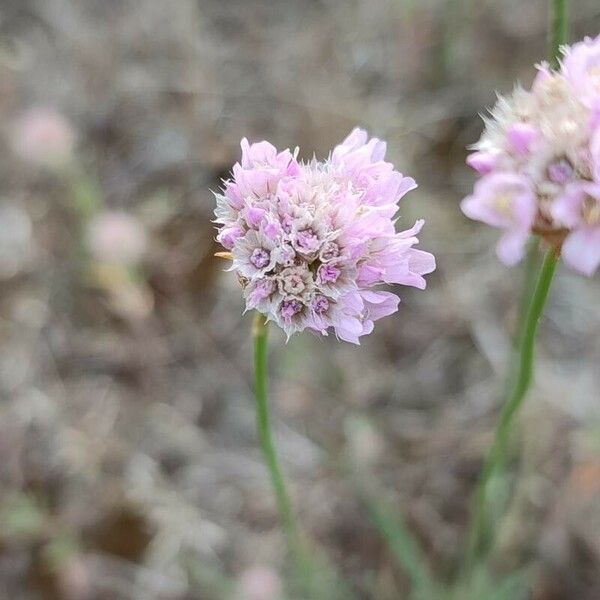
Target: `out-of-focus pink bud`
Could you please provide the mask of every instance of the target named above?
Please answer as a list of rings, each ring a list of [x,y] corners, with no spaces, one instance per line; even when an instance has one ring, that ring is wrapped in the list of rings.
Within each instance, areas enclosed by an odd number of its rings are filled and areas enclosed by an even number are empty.
[[[281,597],[282,585],[279,575],[271,568],[264,566],[255,566],[246,570],[241,576],[239,580],[239,600],[277,600]]]
[[[25,160],[37,165],[55,169],[66,166],[71,162],[76,139],[76,134],[72,126],[64,116],[52,107],[37,107],[28,110],[17,120],[13,132],[13,146],[16,153]]]
[[[94,258],[102,262],[125,264],[135,264],[141,260],[146,249],[147,241],[146,233],[140,222],[132,216],[122,211],[106,211],[93,218],[88,227],[87,238],[88,247]]]

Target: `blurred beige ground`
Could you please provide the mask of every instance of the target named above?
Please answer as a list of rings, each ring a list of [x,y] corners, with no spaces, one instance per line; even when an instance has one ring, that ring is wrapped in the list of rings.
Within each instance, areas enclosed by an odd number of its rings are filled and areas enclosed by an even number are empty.
[[[357,348],[312,336],[296,337],[286,346],[279,331],[272,336],[272,391],[278,441],[303,525],[321,544],[361,598],[403,598],[408,586],[370,522],[340,464],[349,456],[371,468],[423,544],[436,574],[449,578],[462,556],[468,503],[501,399],[522,274],[500,266],[493,254],[494,233],[464,219],[457,206],[474,180],[464,163],[465,146],[477,139],[482,125],[477,115],[518,78],[527,85],[545,52],[546,3],[541,1],[263,0],[1,0],[0,13],[0,597],[24,600],[203,600],[240,598],[240,574],[257,565],[283,572],[284,543],[254,433],[249,315],[244,317],[237,281],[213,255],[212,194],[237,158],[239,138],[268,139],[280,147],[300,145],[302,157],[323,156],[358,123],[388,141],[389,157],[421,185],[403,201],[401,222],[408,226],[421,215],[428,221],[420,244],[437,255],[438,267],[426,292],[405,291],[401,310]],[[531,597],[540,600],[600,598],[600,344],[599,282],[560,272],[542,329],[536,387],[521,418],[521,454],[514,459],[514,501],[493,560],[499,574],[526,563],[533,565]],[[82,201],[90,194],[106,208],[130,213],[147,232],[144,255],[134,274],[93,263],[82,249]],[[77,136],[76,171],[63,172],[36,166],[14,150],[15,127],[24,111],[35,106],[54,107],[71,122]],[[600,8],[591,0],[573,6],[573,38],[600,32]]]

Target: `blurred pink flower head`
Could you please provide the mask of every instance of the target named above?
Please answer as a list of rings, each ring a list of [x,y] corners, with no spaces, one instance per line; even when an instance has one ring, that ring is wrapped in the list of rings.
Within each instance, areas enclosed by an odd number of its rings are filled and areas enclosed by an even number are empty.
[[[87,238],[88,247],[94,258],[101,262],[131,265],[139,262],[143,257],[147,243],[147,238],[145,230],[139,220],[122,211],[106,211],[95,216],[88,225]]]
[[[16,152],[21,158],[34,164],[50,168],[60,168],[66,166],[72,159],[76,138],[76,134],[72,126],[64,116],[52,107],[38,107],[27,110],[17,121],[13,131],[13,146]]]
[[[216,222],[218,229],[217,240],[234,255],[231,269],[237,272],[243,283],[247,309],[256,309],[278,324],[288,335],[307,329],[325,334],[332,328],[338,338],[356,344],[361,336],[372,332],[374,321],[397,311],[399,300],[397,295],[380,289],[383,284],[397,284],[425,288],[424,276],[435,269],[435,260],[432,254],[414,248],[424,222],[420,220],[409,230],[396,233],[395,222],[399,199],[416,187],[415,180],[396,171],[391,163],[385,161],[386,143],[356,128],[342,143],[335,147],[326,161],[298,162],[296,152],[278,151],[267,141],[251,144],[242,139],[242,160],[234,166],[232,179],[225,183],[223,194],[217,194]]]
[[[268,567],[262,566],[255,566],[248,569],[241,574],[239,582],[239,600],[278,600],[281,598],[282,584],[279,576],[276,571]]]
[[[485,130],[466,161],[480,176],[472,194],[462,201],[462,210],[467,216],[504,231],[497,248],[498,257],[509,266],[522,259],[526,242],[531,233],[541,235],[562,252],[564,262],[575,270],[589,276],[594,274],[600,265],[600,36],[594,39],[590,38],[566,48],[560,68],[555,73],[545,64],[539,65],[531,90],[516,88],[510,97],[500,97],[489,118],[485,119]]]

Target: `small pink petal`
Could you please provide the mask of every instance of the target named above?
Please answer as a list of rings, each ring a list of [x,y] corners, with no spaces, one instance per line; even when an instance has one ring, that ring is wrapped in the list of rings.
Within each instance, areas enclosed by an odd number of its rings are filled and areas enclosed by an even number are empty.
[[[495,167],[497,163],[497,158],[494,154],[487,152],[476,152],[469,155],[466,160],[466,164],[481,174],[490,173]]]
[[[521,155],[525,155],[529,153],[535,141],[538,139],[539,135],[537,128],[530,124],[526,123],[515,123],[507,130],[506,135],[509,146],[514,152]]]
[[[585,227],[577,230],[570,234],[565,241],[562,248],[562,256],[565,263],[575,270],[587,276],[592,276],[595,272],[600,264],[600,227]]]
[[[529,235],[529,231],[516,231],[512,230],[505,233],[498,242],[496,249],[499,258],[506,266],[513,266],[522,260]]]

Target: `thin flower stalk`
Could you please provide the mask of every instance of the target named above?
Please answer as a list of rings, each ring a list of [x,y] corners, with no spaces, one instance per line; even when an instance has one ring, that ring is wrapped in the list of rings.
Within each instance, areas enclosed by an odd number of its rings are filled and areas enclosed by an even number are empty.
[[[475,496],[474,514],[467,545],[466,568],[471,569],[476,559],[484,557],[493,543],[496,528],[492,522],[490,493],[494,476],[499,474],[506,461],[509,440],[517,413],[524,400],[533,378],[535,334],[546,301],[563,244],[570,243],[569,265],[576,270],[591,276],[597,266],[595,257],[600,247],[600,238],[583,245],[572,241],[581,237],[584,228],[588,239],[593,225],[584,215],[582,206],[578,206],[584,224],[573,218],[568,225],[559,214],[566,203],[575,214],[572,197],[578,186],[590,185],[585,176],[596,179],[595,156],[585,150],[594,146],[596,123],[595,113],[599,106],[600,90],[583,92],[592,78],[600,53],[600,40],[587,40],[570,48],[565,47],[568,35],[567,0],[551,0],[550,65],[541,64],[530,93],[517,89],[510,100],[500,99],[485,132],[468,162],[483,176],[474,194],[463,201],[463,209],[467,215],[506,230],[497,248],[501,261],[510,264],[520,261],[527,236],[536,235],[529,244],[514,370],[511,374],[508,399],[503,408]],[[550,247],[542,265],[534,288],[533,278],[539,241],[537,235],[541,236]],[[573,146],[564,127],[567,122],[578,123],[582,133]],[[513,189],[505,197],[500,190],[506,182]],[[500,200],[501,196],[508,202],[502,208]],[[549,96],[560,90],[553,100]],[[504,137],[502,148],[497,143]],[[573,156],[573,165],[566,156]],[[563,51],[567,57],[561,62]],[[501,212],[508,220],[502,221]]]
[[[278,509],[289,544],[293,552],[297,554],[300,550],[298,529],[289,494],[286,487],[282,470],[278,460],[272,433],[268,395],[268,327],[263,315],[256,313],[253,324],[255,387],[256,409],[256,422],[259,439],[264,459],[268,469],[275,494]]]
[[[493,443],[483,469],[476,493],[473,523],[467,549],[467,566],[471,568],[477,556],[484,555],[488,551],[495,536],[488,509],[489,500],[488,495],[490,481],[504,462],[507,454],[507,448],[517,414],[522,405],[533,379],[535,359],[535,342],[538,326],[544,310],[554,276],[559,257],[553,248],[547,252],[538,276],[537,282],[527,310],[522,337],[519,343],[519,366],[515,382],[508,398],[503,407],[496,429]]]

